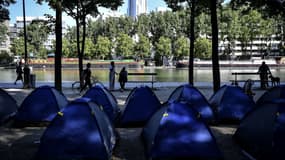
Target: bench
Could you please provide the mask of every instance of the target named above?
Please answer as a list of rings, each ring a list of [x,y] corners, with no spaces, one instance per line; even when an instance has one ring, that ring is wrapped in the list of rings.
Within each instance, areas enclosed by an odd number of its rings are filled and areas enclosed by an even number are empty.
[[[246,82],[247,80],[248,79],[244,80],[238,80],[237,76],[240,75],[259,75],[259,73],[255,72],[233,72],[232,75],[234,75],[234,80],[229,80],[231,81],[233,85],[238,85],[238,82]],[[260,80],[251,80],[255,82],[258,81],[260,82]]]
[[[230,81],[232,84],[233,85],[239,86],[238,85],[239,82],[244,82],[249,81],[247,80],[251,78],[249,78],[240,80],[238,80],[237,76],[240,75],[259,75],[259,73],[257,72],[234,72],[231,74],[235,76],[234,80],[230,80]],[[261,82],[261,80],[259,79],[251,79],[251,81],[254,82]],[[272,81],[268,80],[267,83],[271,82]]]
[[[156,75],[157,77],[157,73],[128,73],[128,76],[151,76],[151,80],[142,80],[136,81],[134,80],[126,82],[129,83],[151,83],[152,87],[153,90],[153,84],[156,82],[155,77]]]

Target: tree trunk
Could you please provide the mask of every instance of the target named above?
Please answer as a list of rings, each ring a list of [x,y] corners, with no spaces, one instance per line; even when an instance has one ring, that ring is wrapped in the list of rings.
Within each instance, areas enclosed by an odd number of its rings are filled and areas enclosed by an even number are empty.
[[[82,40],[81,44],[82,42],[81,47],[82,47],[81,50],[81,55],[83,60],[84,51],[85,47],[86,31],[86,20],[85,16],[82,20],[83,24],[82,22],[83,28]]]
[[[188,67],[188,72],[189,84],[190,84],[194,85],[193,80],[194,82],[194,75],[193,77],[194,73],[193,75],[194,69],[194,50],[195,34],[194,26],[195,24],[195,12],[196,4],[196,0],[192,0],[191,2],[190,25],[190,49]]]
[[[82,75],[83,69],[83,55],[80,48],[80,28],[81,26],[79,20],[80,22],[79,16],[76,17],[76,18],[77,38],[77,44],[78,60],[79,73],[80,87],[83,87],[84,83],[84,81],[81,75]],[[79,5],[78,3],[77,10],[77,15],[79,15]]]
[[[218,31],[217,14],[217,0],[212,0],[211,3],[211,14],[212,32],[212,60],[213,78],[213,85],[214,93],[218,91],[220,87],[220,76],[219,61],[218,44]]]
[[[62,11],[61,0],[57,0],[56,5],[56,46],[55,63],[55,88],[59,91],[61,92],[62,90],[62,76],[61,72],[62,68],[61,62],[62,52]]]

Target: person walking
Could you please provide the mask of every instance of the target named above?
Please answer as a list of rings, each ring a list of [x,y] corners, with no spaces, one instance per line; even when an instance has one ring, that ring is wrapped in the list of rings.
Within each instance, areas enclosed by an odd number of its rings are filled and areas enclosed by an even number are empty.
[[[127,72],[125,67],[123,67],[120,72],[119,75],[119,80],[118,80],[120,84],[121,90],[120,88],[121,92],[125,90],[125,83],[129,80],[127,78],[128,72]]]
[[[268,75],[272,74],[271,73],[271,72],[268,65],[265,63],[265,62],[264,60],[258,70],[258,72],[260,76],[260,80],[261,86],[262,89],[266,89],[267,86],[268,88]]]
[[[110,91],[114,90],[115,86],[115,75],[117,74],[115,70],[115,65],[114,61],[112,61],[110,62],[109,75],[109,89]]]
[[[23,75],[22,63],[20,60],[18,64],[16,67],[16,71],[17,77],[14,83],[15,86],[18,80],[21,80],[22,82],[23,85],[23,78],[22,73]]]
[[[91,76],[92,72],[91,74],[91,68],[90,70],[91,64],[89,63],[87,63],[86,68],[83,72],[83,76],[82,79],[84,79],[84,84],[80,91],[81,92],[88,86],[89,86],[89,90],[92,86],[91,80]]]

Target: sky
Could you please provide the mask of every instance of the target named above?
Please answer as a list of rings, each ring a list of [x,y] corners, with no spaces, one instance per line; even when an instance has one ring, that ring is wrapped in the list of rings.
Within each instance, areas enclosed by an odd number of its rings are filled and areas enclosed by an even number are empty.
[[[41,5],[36,4],[35,0],[25,0],[25,4],[26,16],[42,16],[47,13],[53,15],[55,15],[55,11],[51,10],[47,4]],[[17,2],[16,4],[12,4],[9,8],[10,14],[10,24],[14,24],[17,16],[23,16],[23,9],[22,0],[17,0]],[[158,7],[166,7],[164,0],[149,0],[147,1],[148,7],[148,11],[151,11]],[[124,0],[124,4],[120,7],[118,9],[119,12],[126,14],[127,12],[127,4],[128,0]],[[64,21],[68,24],[74,24],[74,20],[66,15],[64,13],[63,15],[63,21]]]

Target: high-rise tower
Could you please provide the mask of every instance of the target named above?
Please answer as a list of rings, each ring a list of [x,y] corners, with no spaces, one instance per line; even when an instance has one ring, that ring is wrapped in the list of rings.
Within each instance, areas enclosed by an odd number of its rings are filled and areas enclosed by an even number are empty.
[[[147,3],[146,1],[148,0],[128,0],[128,16],[134,17],[134,18],[140,14],[145,13],[146,13],[147,9]]]

